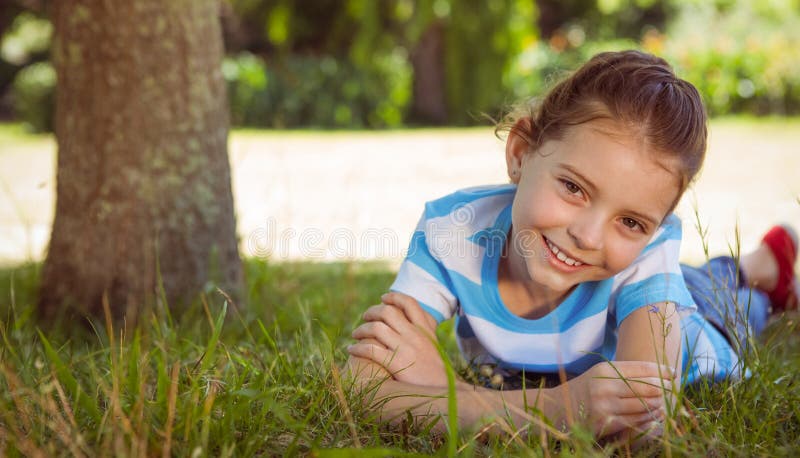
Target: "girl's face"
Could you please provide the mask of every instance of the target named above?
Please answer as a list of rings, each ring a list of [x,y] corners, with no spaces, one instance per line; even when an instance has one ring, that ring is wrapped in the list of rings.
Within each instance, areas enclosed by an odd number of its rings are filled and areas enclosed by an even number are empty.
[[[610,278],[631,264],[650,240],[678,196],[679,188],[677,175],[654,160],[654,154],[610,121],[598,120],[572,127],[560,139],[545,142],[537,152],[529,152],[529,145],[517,135],[510,134],[506,148],[509,175],[518,186],[512,209],[512,230],[507,262],[510,280],[523,282],[529,290],[543,292],[545,296],[562,295],[579,283]]]

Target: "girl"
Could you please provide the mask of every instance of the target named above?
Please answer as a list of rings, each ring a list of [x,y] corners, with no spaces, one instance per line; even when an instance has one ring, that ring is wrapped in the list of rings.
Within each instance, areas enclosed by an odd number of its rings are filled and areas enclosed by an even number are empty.
[[[376,388],[384,418],[403,418],[407,411],[419,416],[445,416],[447,378],[443,363],[431,339],[439,322],[455,317],[457,342],[463,355],[493,390],[458,381],[459,423],[470,426],[485,418],[511,416],[517,426],[530,422],[529,409],[534,407],[560,428],[577,421],[589,426],[597,437],[645,430],[663,418],[679,382],[742,376],[740,358],[749,337],[763,328],[770,306],[777,311],[796,306],[797,284],[793,272],[798,240],[790,229],[778,225],[765,236],[763,246],[737,263],[731,258],[718,258],[698,270],[678,264],[681,224],[672,211],[702,165],[706,147],[706,116],[699,94],[691,84],[678,78],[663,59],[635,51],[598,54],[541,100],[507,123],[506,161],[511,184],[465,189],[427,204],[395,282],[380,304],[365,311],[363,324],[352,333],[358,342],[350,346],[349,370],[361,381],[387,379]],[[533,373],[548,383],[528,381]]]

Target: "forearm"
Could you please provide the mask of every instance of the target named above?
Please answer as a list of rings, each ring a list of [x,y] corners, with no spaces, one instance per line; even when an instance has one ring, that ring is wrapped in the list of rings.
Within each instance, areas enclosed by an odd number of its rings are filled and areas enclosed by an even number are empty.
[[[446,429],[448,414],[447,370],[434,341],[436,323],[413,299],[394,293],[382,296],[383,304],[371,307],[364,314],[365,323],[354,330],[352,337],[358,341],[347,348],[351,356],[347,364],[347,372],[351,374],[357,387],[361,388],[360,402],[366,407],[378,412],[383,420],[398,423],[411,416],[429,422],[433,421],[438,430]],[[495,423],[510,434],[529,425],[537,426],[546,424],[541,419],[542,414],[558,425],[565,417],[560,406],[570,404],[558,396],[566,391],[551,389],[531,389],[524,391],[498,391],[475,386],[457,379],[455,389],[459,426],[469,428]]]
[[[623,322],[619,334],[619,340],[616,352],[615,361],[649,361],[672,367],[676,381],[681,381],[682,362],[681,357],[680,318],[673,303],[659,303],[651,306],[643,313],[639,313]],[[680,384],[675,384],[676,389]]]
[[[541,416],[547,417],[554,425],[566,424],[566,417],[562,405],[568,405],[562,398],[561,389],[535,389],[504,391],[494,390],[476,386],[464,381],[457,380],[455,394],[457,399],[458,423],[461,428],[476,428],[494,424],[493,432],[513,433],[527,427],[534,431],[547,427]],[[394,380],[382,367],[367,360],[351,357],[347,367],[356,368],[361,375],[357,382],[362,390],[363,400],[369,408],[378,411],[382,420],[396,425],[406,419],[409,412],[414,419],[424,422],[435,421],[435,429],[445,431],[448,417],[448,388],[415,385]]]
[[[664,389],[663,394],[666,415],[673,411],[676,401],[682,375],[682,358],[680,331],[680,317],[673,304],[669,303],[659,303],[648,307],[625,320],[622,324],[615,359],[619,361],[650,361],[672,368],[674,383],[670,384],[670,389]],[[622,432],[622,436],[630,440],[634,440],[634,444],[641,445],[663,435],[663,422],[647,422]]]

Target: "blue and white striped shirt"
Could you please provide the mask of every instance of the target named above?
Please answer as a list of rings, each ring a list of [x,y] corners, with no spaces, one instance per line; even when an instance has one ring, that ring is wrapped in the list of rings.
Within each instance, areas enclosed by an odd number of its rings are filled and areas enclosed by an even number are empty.
[[[498,265],[511,225],[511,206],[516,190],[516,185],[498,185],[464,189],[426,204],[424,213],[412,237],[408,254],[391,289],[414,297],[438,322],[455,317],[458,344],[465,359],[474,364],[492,364],[507,370],[543,373],[557,373],[561,365],[569,375],[578,375],[597,363],[614,359],[618,327],[633,310],[656,303],[668,301],[674,303],[681,317],[684,374],[689,384],[705,376],[715,380],[729,376],[739,376],[739,359],[725,338],[699,314],[682,276],[678,259],[681,237],[680,221],[674,214],[668,217],[642,252],[628,268],[609,279],[579,284],[555,310],[538,319],[525,319],[511,313],[504,305],[497,288]]]

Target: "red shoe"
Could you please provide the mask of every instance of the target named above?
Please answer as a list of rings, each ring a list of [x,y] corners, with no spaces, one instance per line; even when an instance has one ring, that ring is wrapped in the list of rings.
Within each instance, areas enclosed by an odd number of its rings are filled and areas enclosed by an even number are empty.
[[[798,309],[798,296],[800,292],[795,289],[794,265],[797,258],[797,237],[795,233],[790,227],[782,225],[772,227],[763,238],[762,242],[768,246],[778,265],[778,278],[775,288],[768,295],[774,311],[794,310]]]

